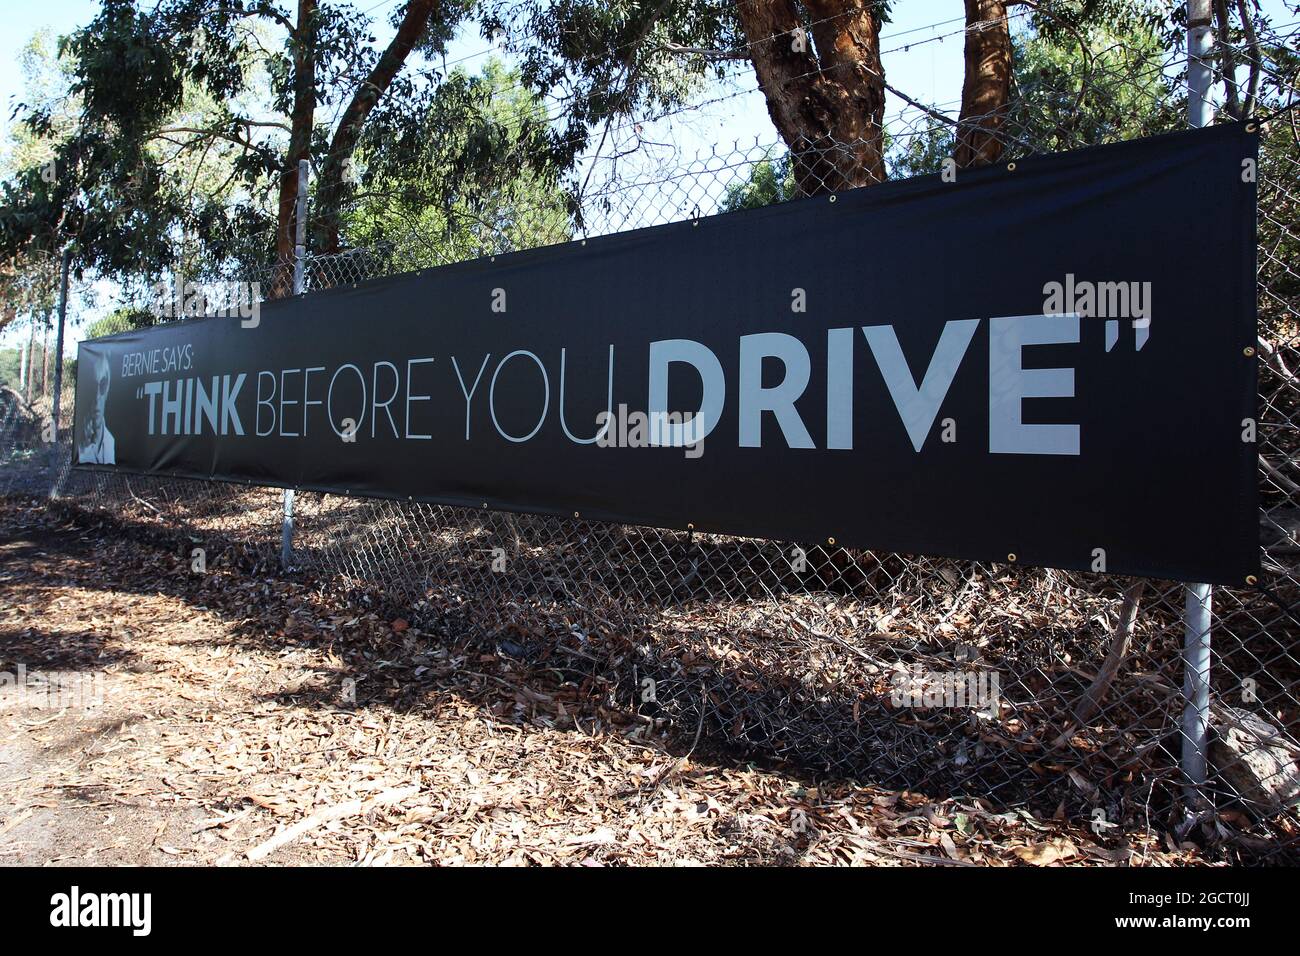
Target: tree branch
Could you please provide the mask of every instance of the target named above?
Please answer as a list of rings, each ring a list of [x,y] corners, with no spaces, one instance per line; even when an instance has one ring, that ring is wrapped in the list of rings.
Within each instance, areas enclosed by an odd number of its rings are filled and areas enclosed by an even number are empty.
[[[1086,725],[1100,712],[1104,699],[1127,654],[1135,624],[1141,597],[1145,588],[1145,579],[1138,579],[1125,591],[1117,625],[1106,658],[1094,679],[1074,708],[1074,719],[1081,725]]]

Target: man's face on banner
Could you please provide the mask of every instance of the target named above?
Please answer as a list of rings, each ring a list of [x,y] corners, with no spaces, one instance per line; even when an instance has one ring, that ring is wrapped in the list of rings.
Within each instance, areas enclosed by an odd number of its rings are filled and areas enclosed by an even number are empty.
[[[95,365],[96,395],[94,416],[98,425],[103,423],[110,382],[110,368],[107,356],[102,355],[97,358]]]
[[[92,445],[99,441],[105,430],[105,412],[111,377],[109,360],[105,354],[92,359],[92,382],[93,394],[87,396],[90,400],[90,412],[87,416],[83,428],[82,442],[88,445]]]

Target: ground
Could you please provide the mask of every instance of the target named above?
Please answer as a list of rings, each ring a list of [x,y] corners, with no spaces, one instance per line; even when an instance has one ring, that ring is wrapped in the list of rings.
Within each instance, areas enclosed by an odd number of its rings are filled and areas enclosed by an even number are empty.
[[[685,729],[658,728],[609,706],[609,696],[562,662],[517,660],[487,644],[424,633],[396,611],[341,597],[327,583],[251,572],[218,559],[198,573],[182,547],[126,535],[84,516],[13,498],[0,500],[0,864],[609,864],[1158,865],[1192,862],[1195,855],[1161,838],[1118,838],[971,798],[942,800],[845,781],[829,782],[715,753]]]

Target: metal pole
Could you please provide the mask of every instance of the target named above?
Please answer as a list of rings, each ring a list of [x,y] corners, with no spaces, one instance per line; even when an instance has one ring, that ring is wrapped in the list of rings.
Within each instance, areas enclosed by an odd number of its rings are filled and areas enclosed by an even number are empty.
[[[1208,775],[1208,738],[1210,711],[1210,669],[1212,588],[1209,584],[1187,584],[1186,588],[1184,650],[1183,654],[1185,707],[1182,717],[1182,765],[1186,782],[1185,797],[1189,809],[1200,810],[1206,805],[1205,788]],[[1214,40],[1210,0],[1187,0],[1188,99],[1187,118],[1190,126],[1196,128],[1209,126],[1214,120],[1214,108],[1209,96],[1212,79],[1210,61]]]
[[[1189,809],[1201,810],[1206,803],[1205,788],[1208,776],[1208,737],[1210,710],[1210,675],[1212,590],[1209,584],[1191,584],[1186,586],[1183,692],[1186,702],[1182,718],[1182,762],[1186,783],[1185,793]]]
[[[1214,117],[1214,108],[1209,96],[1212,80],[1211,57],[1214,44],[1214,35],[1211,12],[1211,0],[1187,0],[1188,92],[1187,117],[1191,127],[1203,127],[1212,124]]]
[[[62,255],[60,296],[58,315],[58,325],[56,339],[56,363],[54,375],[53,414],[53,427],[52,431],[53,443],[56,447],[59,440],[64,339],[67,307],[71,253],[71,246],[65,246]]]
[[[293,286],[293,295],[303,294],[304,289],[304,270],[306,231],[307,191],[309,172],[309,162],[303,158],[298,165],[298,187],[295,220],[295,240]]]
[[[295,235],[293,285],[293,293],[296,297],[304,292],[305,282],[305,249],[309,162],[303,158],[298,165],[298,186],[295,219]],[[286,488],[283,493],[283,504],[281,558],[282,570],[289,571],[292,565],[292,556],[294,521],[294,503],[295,493],[292,488]]]

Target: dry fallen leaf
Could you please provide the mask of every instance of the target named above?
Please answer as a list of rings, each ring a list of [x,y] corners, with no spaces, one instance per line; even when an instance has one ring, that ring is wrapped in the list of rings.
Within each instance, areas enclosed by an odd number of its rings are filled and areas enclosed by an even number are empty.
[[[1014,848],[1013,852],[1021,861],[1037,866],[1048,866],[1055,863],[1071,859],[1078,855],[1078,851],[1074,844],[1066,837],[1057,837],[1043,843]]]

